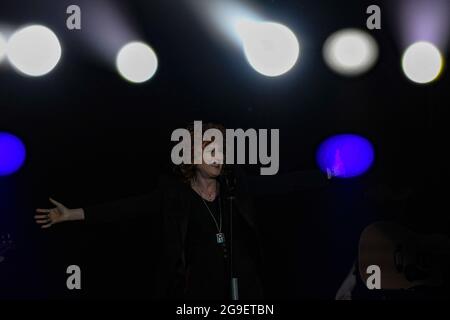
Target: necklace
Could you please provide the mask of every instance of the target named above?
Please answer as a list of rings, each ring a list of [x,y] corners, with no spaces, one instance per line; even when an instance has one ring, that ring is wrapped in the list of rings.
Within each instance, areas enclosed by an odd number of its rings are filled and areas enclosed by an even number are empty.
[[[199,193],[201,199],[211,216],[215,224],[218,231],[216,235],[216,240],[218,244],[223,245],[225,244],[225,236],[223,232],[222,231],[222,208],[220,194],[217,195],[219,200],[219,224],[217,221],[209,207],[206,202],[204,198],[204,194],[200,188],[198,188],[196,183],[192,183],[192,188]],[[212,196],[208,196],[207,198],[212,200],[213,198]],[[216,185],[216,192],[217,190],[217,183]]]
[[[220,222],[218,223],[212,212],[204,199],[202,197],[202,200],[207,209],[211,216],[214,221],[215,224],[218,231],[218,232],[216,235],[216,240],[218,244],[224,245],[225,241],[225,236],[223,232],[222,234],[222,212],[221,207],[222,209],[221,203],[221,199],[219,195],[219,220]]]

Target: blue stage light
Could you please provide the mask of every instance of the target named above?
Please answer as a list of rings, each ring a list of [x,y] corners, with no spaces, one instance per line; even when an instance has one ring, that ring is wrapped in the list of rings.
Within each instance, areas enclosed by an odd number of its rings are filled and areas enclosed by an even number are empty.
[[[360,136],[351,134],[343,134],[330,137],[321,144],[318,150],[316,159],[319,166],[322,171],[339,178],[352,178],[364,174],[372,166],[374,159],[374,150],[372,144],[366,139]]]
[[[18,171],[21,168],[25,161],[26,155],[26,150],[24,145],[21,140],[17,137],[11,134],[4,132],[0,132],[0,176],[6,176],[11,175]]]

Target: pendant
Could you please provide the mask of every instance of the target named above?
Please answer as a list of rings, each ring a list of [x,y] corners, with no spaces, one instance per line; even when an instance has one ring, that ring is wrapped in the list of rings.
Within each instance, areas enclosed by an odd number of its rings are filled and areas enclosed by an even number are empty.
[[[225,243],[225,237],[224,233],[217,233],[216,236],[217,242],[218,244],[222,244]]]

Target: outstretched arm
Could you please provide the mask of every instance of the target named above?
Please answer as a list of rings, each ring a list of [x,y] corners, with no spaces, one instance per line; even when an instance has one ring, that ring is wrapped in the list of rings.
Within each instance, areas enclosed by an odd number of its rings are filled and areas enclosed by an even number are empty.
[[[48,228],[58,223],[74,221],[85,221],[90,224],[118,222],[122,221],[131,220],[146,215],[150,215],[159,212],[160,204],[160,197],[161,193],[158,189],[151,193],[143,196],[138,196],[99,205],[84,208],[70,209],[58,202],[52,199],[49,201],[56,206],[50,209],[36,209],[35,222],[41,226],[41,228]]]
[[[325,187],[329,184],[331,176],[325,174],[318,170],[311,170],[307,171],[299,171],[271,176],[257,176],[247,177],[248,185],[248,189],[251,193],[256,195],[277,194],[281,194],[305,190],[317,189]]]
[[[84,219],[88,224],[111,223],[131,220],[142,217],[158,213],[160,206],[160,192],[159,189],[147,195],[131,197],[103,204],[84,208]]]

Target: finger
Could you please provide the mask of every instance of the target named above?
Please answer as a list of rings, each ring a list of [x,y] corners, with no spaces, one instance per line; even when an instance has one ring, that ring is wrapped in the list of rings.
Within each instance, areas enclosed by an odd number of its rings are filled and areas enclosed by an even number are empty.
[[[42,229],[46,229],[51,227],[53,225],[51,223],[41,226]]]
[[[50,202],[58,207],[63,207],[63,205],[55,200],[51,198],[49,198],[49,200]]]
[[[48,219],[49,216],[47,215],[35,215],[34,218],[37,219]]]
[[[50,221],[51,223],[51,221],[47,219],[48,220],[36,220],[36,223],[39,224],[48,224]]]
[[[50,213],[52,209],[36,209],[36,212],[39,213]]]

